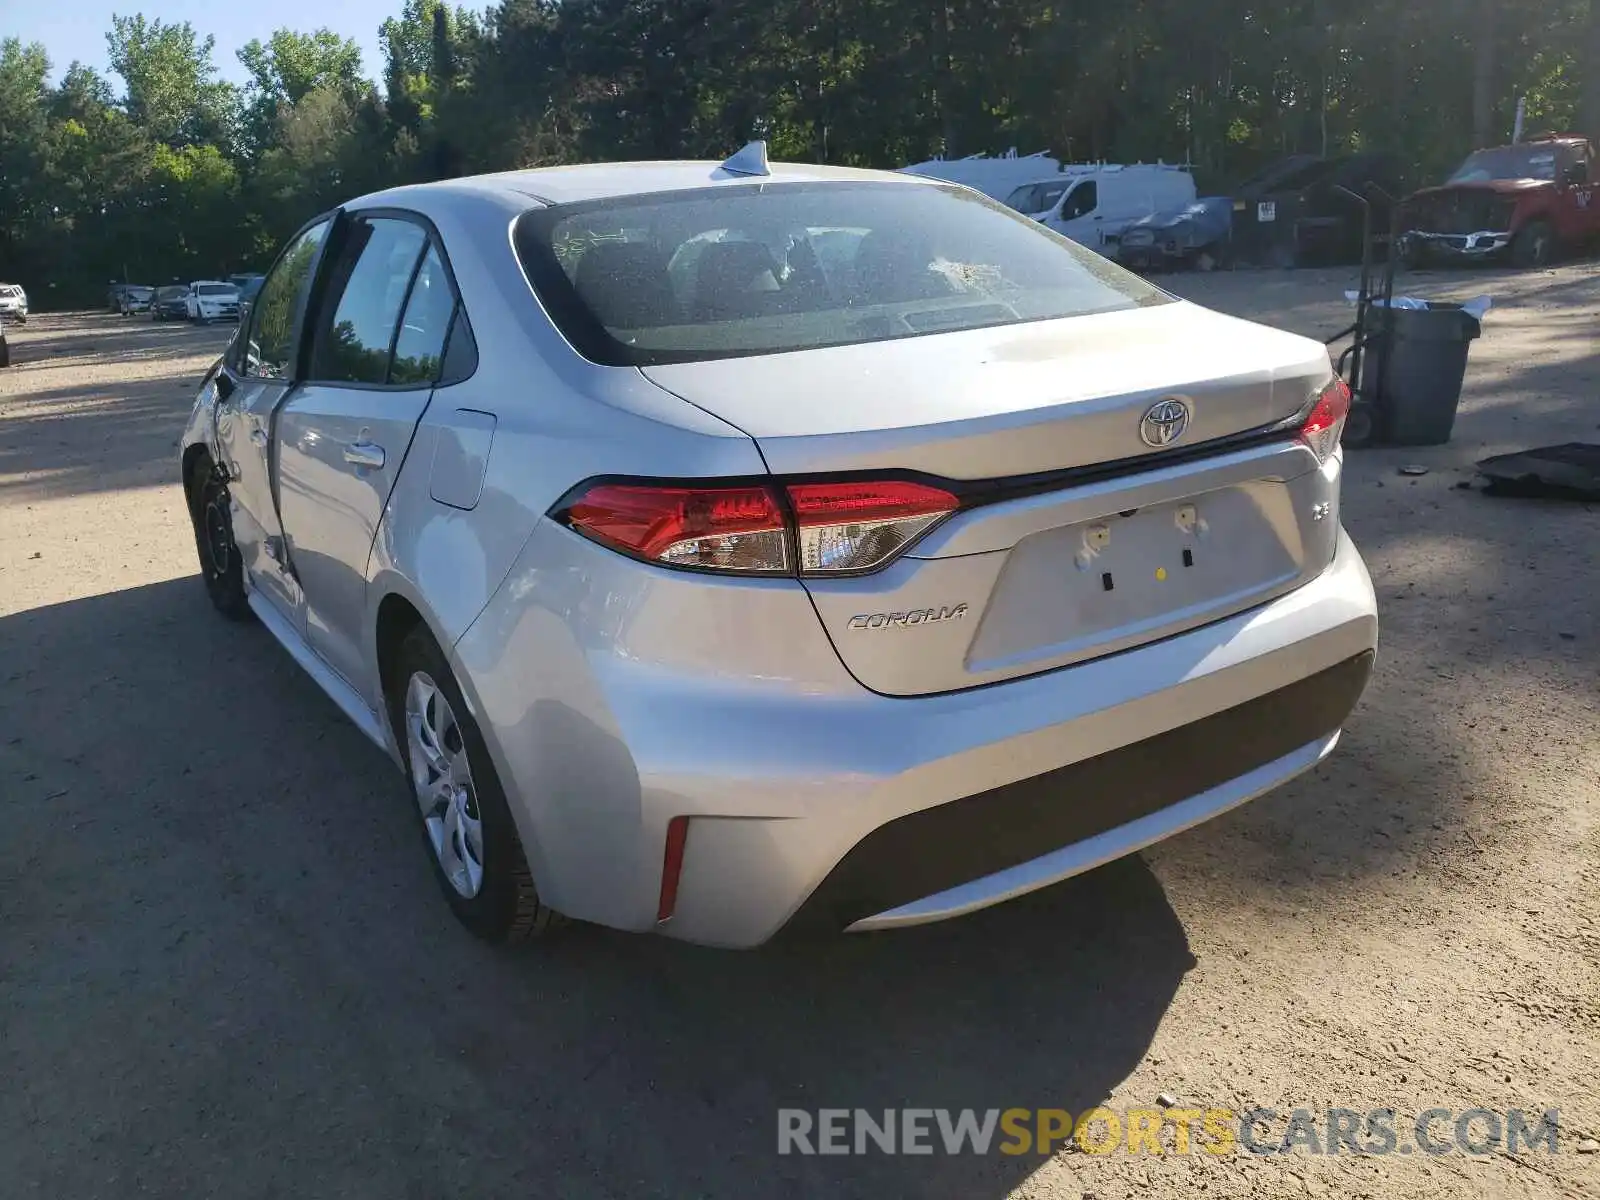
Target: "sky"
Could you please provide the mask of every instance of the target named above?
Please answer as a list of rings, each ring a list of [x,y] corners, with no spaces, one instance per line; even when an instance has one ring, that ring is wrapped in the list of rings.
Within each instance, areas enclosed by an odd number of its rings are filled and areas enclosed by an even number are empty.
[[[254,37],[265,41],[276,28],[286,27],[306,33],[324,27],[359,42],[366,76],[377,80],[384,68],[377,31],[384,18],[398,14],[403,0],[272,0],[268,3],[252,3],[247,0],[59,0],[0,0],[0,37],[18,36],[24,44],[35,41],[44,44],[52,62],[52,80],[57,82],[74,58],[108,73],[106,36],[114,15],[144,14],[148,21],[158,18],[169,23],[189,22],[201,38],[210,33],[217,40],[212,57],[223,79],[242,84],[247,78],[235,52]],[[123,82],[113,76],[113,85],[120,95]]]

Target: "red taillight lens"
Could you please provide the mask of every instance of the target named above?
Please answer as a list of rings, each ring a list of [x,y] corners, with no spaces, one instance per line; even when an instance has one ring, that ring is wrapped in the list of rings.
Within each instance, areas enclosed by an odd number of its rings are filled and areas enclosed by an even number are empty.
[[[767,574],[836,575],[871,571],[886,564],[960,506],[953,493],[925,484],[902,481],[866,481],[842,483],[795,483],[783,487],[789,510],[786,514],[775,486],[688,486],[639,483],[600,483],[589,487],[553,515],[574,530],[615,549],[661,564],[707,570]],[[798,563],[790,547],[799,547]]]
[[[561,514],[568,526],[603,543],[646,559],[683,567],[766,573],[792,573],[785,519],[771,491],[764,487],[689,487],[599,483],[587,490]]]
[[[867,481],[848,483],[812,483],[788,485],[787,492],[797,520],[800,570],[808,576],[869,571],[888,562],[960,505],[957,497],[945,490],[913,482]]]
[[[1320,462],[1326,462],[1338,445],[1351,404],[1351,391],[1343,379],[1335,378],[1321,393],[1300,430],[1300,436],[1313,451]]]

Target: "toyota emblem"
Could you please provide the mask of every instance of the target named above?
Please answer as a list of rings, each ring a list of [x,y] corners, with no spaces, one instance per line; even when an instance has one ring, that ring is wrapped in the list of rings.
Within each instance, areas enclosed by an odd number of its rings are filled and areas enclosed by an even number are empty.
[[[1148,446],[1155,448],[1165,448],[1178,442],[1187,430],[1191,415],[1189,406],[1182,398],[1168,397],[1151,406],[1144,414],[1140,424],[1140,437]]]

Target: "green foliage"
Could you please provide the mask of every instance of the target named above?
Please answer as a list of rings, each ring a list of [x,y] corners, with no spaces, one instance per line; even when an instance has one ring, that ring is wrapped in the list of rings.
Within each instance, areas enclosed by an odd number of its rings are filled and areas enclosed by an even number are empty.
[[[226,140],[236,114],[237,97],[231,85],[214,79],[216,69],[212,59],[214,37],[200,39],[189,23],[169,24],[158,19],[148,22],[141,13],[132,17],[113,16],[113,28],[107,37],[111,67],[127,83],[126,111],[153,140],[175,145]]]
[[[478,171],[623,157],[722,157],[753,136],[767,139],[773,157],[889,168],[939,154],[1048,149],[1063,159],[1191,161],[1207,188],[1223,189],[1269,160],[1292,152],[1394,151],[1419,183],[1438,177],[1473,147],[1475,127],[1495,141],[1509,135],[1517,96],[1527,97],[1529,128],[1600,126],[1600,0],[1282,0],[1128,0],[1112,5],[1070,0],[501,0],[482,12],[440,0],[407,0],[379,29],[385,54],[379,88],[366,80],[357,44],[329,31],[279,30],[239,51],[250,81],[240,90],[217,79],[212,40],[185,24],[118,15],[107,38],[120,88],[76,62],[53,88],[45,47],[0,40],[0,278],[24,282],[37,305],[97,303],[107,280],[129,274],[149,283],[263,267],[284,239],[313,214],[382,187]]]

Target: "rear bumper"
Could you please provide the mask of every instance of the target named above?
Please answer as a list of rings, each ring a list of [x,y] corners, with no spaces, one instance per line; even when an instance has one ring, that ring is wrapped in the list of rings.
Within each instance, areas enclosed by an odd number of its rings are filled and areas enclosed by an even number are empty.
[[[936,919],[992,904],[1133,851],[1284,782],[1325,755],[1358,695],[1378,633],[1373,588],[1357,550],[1342,532],[1329,569],[1293,592],[1243,613],[1136,649],[1006,683],[932,696],[892,698],[865,691],[843,671],[801,589],[773,581],[726,590],[633,563],[546,524],[507,583],[451,654],[506,789],[540,890],[552,906],[582,920],[738,948],[763,943],[785,926],[873,928]],[[670,921],[656,924],[667,824],[678,815],[690,818],[676,908]],[[755,665],[737,653],[758,643],[767,657]]]
[[[1312,766],[1334,748],[1341,725],[1363,692],[1374,656],[1369,650],[1300,681],[1192,723],[1039,776],[902,817],[873,831],[844,857],[790,922],[790,928],[869,930],[924,923],[973,911],[1074,875],[1172,835],[1246,801]]]

